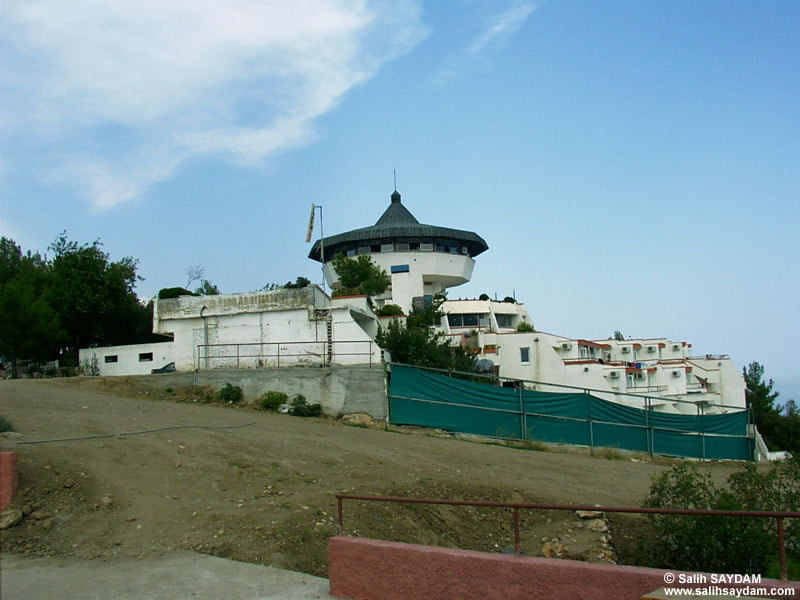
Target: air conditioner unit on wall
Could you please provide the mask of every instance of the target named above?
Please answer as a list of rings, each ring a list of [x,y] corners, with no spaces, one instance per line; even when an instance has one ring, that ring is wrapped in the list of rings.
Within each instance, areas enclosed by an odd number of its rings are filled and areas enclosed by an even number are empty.
[[[630,351],[630,347],[625,346],[627,347],[622,347],[622,353],[629,353]]]
[[[655,352],[655,346],[648,346],[647,351],[651,353]]]
[[[468,249],[466,247],[462,247],[461,249],[461,253],[465,255],[468,255]]]
[[[672,372],[672,376],[675,377],[680,377],[681,375],[681,371],[679,370],[673,370]]]
[[[680,345],[678,344],[673,344],[672,348],[674,352],[675,351],[679,351],[680,349]]]
[[[610,378],[619,378],[619,373],[616,371],[611,371],[609,374]]]
[[[568,350],[572,348],[572,344],[570,343],[562,343],[561,347],[565,350]]]

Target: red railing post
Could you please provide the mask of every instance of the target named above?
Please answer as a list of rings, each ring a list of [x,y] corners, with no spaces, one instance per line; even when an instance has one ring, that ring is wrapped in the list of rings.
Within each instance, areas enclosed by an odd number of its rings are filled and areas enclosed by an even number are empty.
[[[340,534],[343,534],[344,530],[343,529],[343,499],[340,497],[338,497],[338,518]]]
[[[788,571],[785,544],[785,539],[783,523],[783,518],[779,517],[777,519],[776,517],[777,525],[779,553],[780,571],[780,577],[782,581],[786,581],[788,578]]]
[[[514,531],[515,555],[521,555],[520,527],[519,507],[514,506],[513,511]]]

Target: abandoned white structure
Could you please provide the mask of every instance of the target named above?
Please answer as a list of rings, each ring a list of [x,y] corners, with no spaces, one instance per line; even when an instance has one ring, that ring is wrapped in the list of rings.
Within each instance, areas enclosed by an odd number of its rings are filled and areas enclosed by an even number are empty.
[[[382,352],[374,341],[381,321],[364,297],[329,298],[316,284],[300,289],[155,300],[153,332],[173,338],[161,343],[80,350],[80,361],[101,375],[143,374],[174,361],[176,370],[312,365],[380,364]],[[691,344],[663,339],[593,340],[573,339],[539,331],[517,331],[521,323],[533,324],[523,304],[485,300],[446,301],[440,331],[484,359],[491,360],[501,377],[598,390],[604,398],[640,407],[642,401],[631,394],[649,396],[653,410],[693,413],[699,404],[707,414],[745,407],[744,379],[728,356],[691,357]],[[470,281],[476,257],[489,248],[484,240],[475,233],[419,223],[401,202],[400,193],[393,192],[390,205],[375,225],[317,240],[308,257],[322,263],[326,280],[334,290],[339,285],[331,261],[339,251],[349,256],[368,255],[392,277],[390,289],[375,298],[376,307],[395,303],[407,312],[430,301],[434,295]]]
[[[380,349],[374,341],[378,325],[374,312],[367,305],[366,298],[330,299],[316,284],[298,289],[278,289],[273,291],[207,296],[184,296],[174,299],[154,300],[153,332],[170,337],[171,341],[137,345],[82,349],[80,355],[81,364],[102,375],[150,374],[151,370],[172,363],[179,372],[197,369],[268,367],[299,365],[314,366],[326,364],[380,364],[381,358]]]

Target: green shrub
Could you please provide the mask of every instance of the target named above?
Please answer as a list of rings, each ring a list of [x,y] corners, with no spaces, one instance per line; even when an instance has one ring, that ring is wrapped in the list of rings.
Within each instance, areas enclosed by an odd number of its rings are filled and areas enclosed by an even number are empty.
[[[290,413],[295,416],[308,417],[320,417],[322,412],[320,403],[309,404],[303,395],[298,394],[294,397]]]
[[[14,430],[12,423],[2,416],[0,416],[0,433],[5,432],[13,432]]]
[[[181,296],[195,296],[198,295],[184,288],[178,287],[171,288],[165,288],[161,289],[158,293],[158,298],[163,300],[164,299],[172,299],[177,298]]]
[[[533,332],[535,331],[534,326],[530,323],[525,321],[521,321],[518,325],[516,329],[517,332]]]
[[[312,283],[307,277],[297,276],[295,283],[287,282],[283,287],[287,289],[300,289],[306,287]]]
[[[332,293],[332,297],[340,297],[357,296],[364,295],[359,288],[346,288],[343,287],[335,289]]]
[[[679,570],[714,572],[766,574],[777,555],[777,531],[774,519],[764,518],[693,516],[685,515],[650,515],[648,518],[653,531],[649,542],[643,549],[645,557],[650,566]],[[694,465],[680,464],[654,478],[649,494],[644,503],[645,507],[661,508],[796,511],[800,508],[800,462],[790,462],[759,471],[754,464],[747,464],[744,469],[729,476],[727,488],[717,488],[708,474],[701,474]],[[794,561],[800,560],[800,524],[788,518],[785,522],[788,557]]]
[[[223,402],[228,403],[238,403],[242,398],[242,389],[238,386],[234,386],[227,382],[226,384],[218,393],[218,399]]]
[[[286,404],[288,401],[288,397],[285,393],[277,391],[269,391],[264,393],[258,403],[258,408],[262,410],[277,410],[282,404]]]
[[[403,308],[398,305],[394,304],[386,304],[377,311],[378,316],[399,316],[404,314]]]

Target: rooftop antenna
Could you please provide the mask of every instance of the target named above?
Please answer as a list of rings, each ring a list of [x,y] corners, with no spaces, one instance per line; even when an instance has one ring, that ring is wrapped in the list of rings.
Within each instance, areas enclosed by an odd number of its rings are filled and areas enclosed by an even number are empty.
[[[394,179],[394,190],[397,191],[396,171],[396,169],[393,169]]]

